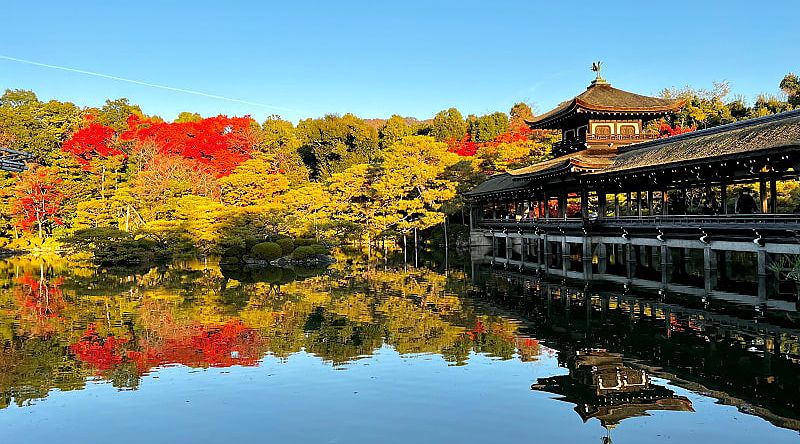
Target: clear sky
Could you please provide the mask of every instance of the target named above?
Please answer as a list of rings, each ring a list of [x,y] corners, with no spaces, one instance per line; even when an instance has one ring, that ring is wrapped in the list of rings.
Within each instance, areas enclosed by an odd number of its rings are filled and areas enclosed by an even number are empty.
[[[152,1],[4,0],[1,4],[0,55],[251,102],[242,103],[18,62],[0,57],[0,88],[32,89],[43,99],[71,100],[79,105],[100,106],[106,98],[127,97],[146,113],[173,119],[181,110],[204,114],[252,115],[260,121],[274,112],[290,120],[348,111],[365,118],[384,118],[394,114],[428,119],[438,111],[455,105],[465,115],[508,110],[513,103],[526,100],[539,113],[582,91],[592,78],[591,61],[603,60],[603,75],[616,87],[651,95],[666,87],[710,88],[713,81],[729,81],[732,91],[751,101],[760,93],[778,94],[778,83],[788,71],[800,72],[800,0],[588,1],[310,1]]]

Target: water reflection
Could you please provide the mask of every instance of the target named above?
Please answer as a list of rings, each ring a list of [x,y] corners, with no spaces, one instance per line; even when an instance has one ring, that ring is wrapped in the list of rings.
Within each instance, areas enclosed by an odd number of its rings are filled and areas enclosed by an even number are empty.
[[[623,363],[622,355],[608,352],[602,349],[587,349],[559,356],[559,363],[569,368],[569,374],[538,379],[530,388],[560,395],[559,400],[576,404],[575,410],[585,422],[596,417],[607,431],[604,442],[611,442],[610,432],[624,420],[632,417],[645,416],[651,411],[662,410],[694,412],[691,401],[683,396],[678,396],[671,390],[653,383],[646,370],[630,368]]]
[[[510,412],[474,414],[483,407],[477,400],[492,395],[495,402],[514,400],[509,406],[521,421],[545,416],[566,425],[571,419],[552,412],[550,399],[536,398],[543,391],[572,403],[588,429],[556,429],[554,438],[576,440],[595,435],[600,425],[623,437],[634,418],[655,412],[681,411],[678,423],[691,423],[697,400],[686,395],[699,392],[784,428],[800,430],[800,333],[790,319],[776,323],[674,296],[639,294],[629,290],[586,287],[482,267],[445,274],[426,269],[369,266],[343,255],[332,268],[311,270],[222,268],[197,262],[134,270],[107,270],[54,259],[16,258],[0,262],[0,409],[0,416],[41,401],[57,389],[63,392],[79,390],[96,380],[136,396],[172,367],[183,369],[228,369],[232,372],[256,371],[273,362],[291,367],[307,356],[329,368],[347,370],[336,384],[348,384],[354,394],[367,385],[362,368],[385,369],[392,377],[376,391],[374,406],[403,401],[415,406],[404,414],[420,422],[426,419],[414,415],[430,404],[446,419],[459,410],[461,420],[475,421],[491,417],[498,427]],[[287,372],[292,389],[281,402],[293,399],[301,374]],[[441,361],[449,373],[441,376],[437,367],[425,365]],[[449,377],[463,382],[450,390]],[[249,402],[240,400],[242,410]]]
[[[550,346],[560,350],[559,360],[565,363],[585,349],[600,348],[620,353],[636,370],[644,370],[669,379],[681,386],[716,397],[722,403],[736,406],[740,411],[761,416],[777,426],[800,430],[800,332],[784,318],[784,325],[771,324],[760,317],[745,318],[710,309],[708,304],[684,305],[685,297],[680,295],[642,293],[642,297],[633,296],[626,288],[593,287],[583,284],[549,281],[540,277],[482,267],[478,267],[474,279],[480,287],[479,293],[496,303],[514,308]]]
[[[192,263],[142,270],[135,275],[84,267],[56,259],[45,261],[17,258],[0,262],[0,341],[0,408],[13,402],[21,406],[46,396],[50,389],[71,390],[82,388],[88,376],[104,379],[121,389],[137,389],[143,376],[164,365],[181,365],[195,368],[255,366],[267,353],[284,359],[302,349],[337,367],[371,355],[386,343],[402,354],[439,353],[452,365],[466,365],[471,352],[507,359],[535,360],[539,352],[538,341],[521,333],[518,322],[510,318],[481,312],[458,296],[469,284],[465,274],[451,274],[450,278],[424,268],[401,273],[393,269],[364,269],[352,274],[341,270],[221,269]]]

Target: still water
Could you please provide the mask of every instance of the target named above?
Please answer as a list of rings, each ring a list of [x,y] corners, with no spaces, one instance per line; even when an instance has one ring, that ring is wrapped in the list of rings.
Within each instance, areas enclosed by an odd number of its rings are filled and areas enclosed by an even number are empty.
[[[265,442],[350,443],[529,442],[704,443],[800,443],[800,334],[795,313],[772,313],[772,318],[741,308],[709,305],[635,292],[548,281],[484,267],[465,266],[450,270],[385,266],[367,266],[344,256],[328,270],[228,269],[209,264],[187,263],[149,269],[107,270],[60,260],[21,257],[0,261],[0,430],[5,442],[215,442],[237,440]]]

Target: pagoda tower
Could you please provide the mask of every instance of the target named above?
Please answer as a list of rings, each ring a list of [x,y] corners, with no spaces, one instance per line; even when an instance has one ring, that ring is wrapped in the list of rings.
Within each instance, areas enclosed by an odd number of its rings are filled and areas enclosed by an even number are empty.
[[[676,112],[684,105],[685,101],[645,96],[615,88],[599,74],[599,61],[593,65],[593,70],[597,72],[597,76],[583,93],[561,103],[550,111],[525,122],[533,129],[561,130],[562,140],[553,145],[553,153],[556,157],[587,149],[593,153],[616,154],[619,147],[658,138],[658,134],[645,132],[645,127],[648,122]]]

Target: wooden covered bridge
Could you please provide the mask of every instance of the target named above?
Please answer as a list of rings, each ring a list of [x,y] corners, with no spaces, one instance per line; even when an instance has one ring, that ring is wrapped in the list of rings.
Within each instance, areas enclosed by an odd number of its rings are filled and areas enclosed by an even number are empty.
[[[20,172],[26,169],[26,162],[33,160],[33,156],[25,152],[11,149],[0,146],[0,170],[15,172]]]
[[[540,270],[548,274],[584,279],[603,278],[621,281],[644,280],[664,286],[690,284],[710,292],[736,282],[730,269],[742,264],[754,272],[758,298],[766,299],[779,281],[769,265],[779,259],[800,254],[800,212],[780,190],[795,189],[800,167],[800,109],[664,138],[646,131],[647,123],[681,109],[683,101],[643,96],[618,89],[599,77],[585,91],[549,112],[527,122],[531,128],[561,130],[563,140],[554,146],[554,159],[493,176],[466,195],[471,204],[471,240],[477,255],[507,265]],[[693,278],[688,270],[694,262],[702,272]]]

